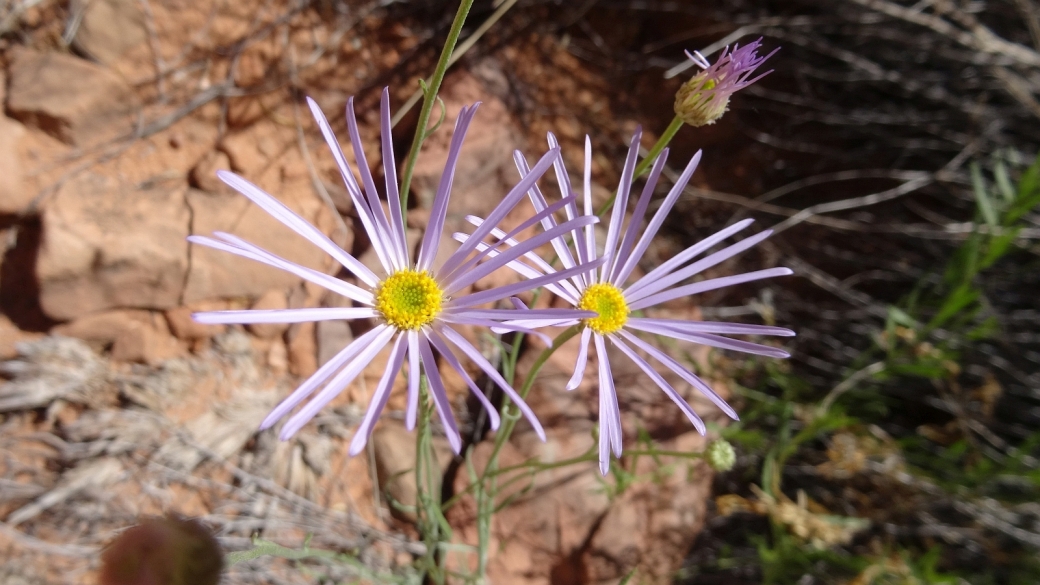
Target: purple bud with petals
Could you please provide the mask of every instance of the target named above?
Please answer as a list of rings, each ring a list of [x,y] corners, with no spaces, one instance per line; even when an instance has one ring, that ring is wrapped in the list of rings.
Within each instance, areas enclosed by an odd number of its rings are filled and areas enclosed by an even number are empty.
[[[775,49],[763,58],[756,53],[761,46],[760,39],[742,47],[735,45],[731,52],[727,46],[715,64],[710,64],[698,53],[686,55],[703,69],[681,87],[677,93],[674,108],[677,115],[685,123],[695,127],[712,124],[728,110],[729,97],[734,93],[754,83],[772,71],[768,71],[752,78],[750,77],[759,66],[780,49]]]

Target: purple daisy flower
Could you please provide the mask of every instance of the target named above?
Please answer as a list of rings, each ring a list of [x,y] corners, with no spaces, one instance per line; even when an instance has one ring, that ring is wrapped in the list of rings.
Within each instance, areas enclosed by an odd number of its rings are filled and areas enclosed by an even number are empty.
[[[753,78],[750,77],[760,65],[780,49],[775,49],[764,57],[759,57],[757,51],[761,46],[761,38],[743,47],[736,44],[731,52],[727,46],[715,63],[711,64],[698,52],[686,54],[702,71],[695,75],[678,90],[674,106],[675,112],[685,123],[695,127],[712,124],[724,114],[728,107],[729,99],[732,94],[754,83],[772,71],[767,71]]]
[[[558,321],[569,309],[524,311],[522,326],[502,322],[517,319],[516,309],[491,309],[479,307],[589,270],[588,266],[576,267],[537,278],[466,295],[460,294],[470,285],[513,260],[558,237],[596,222],[594,217],[572,218],[499,254],[474,253],[480,241],[508,214],[559,156],[559,148],[553,149],[506,195],[474,233],[471,242],[461,245],[439,268],[433,266],[443,230],[453,178],[464,137],[479,104],[463,108],[456,122],[446,164],[433,202],[430,219],[416,260],[412,261],[405,237],[392,144],[388,89],[381,97],[382,154],[389,216],[384,211],[361,144],[351,98],[347,105],[347,125],[361,181],[359,185],[325,116],[313,100],[306,100],[336,161],[354,205],[382,267],[381,274],[372,271],[293,211],[252,183],[228,171],[217,172],[221,180],[337,260],[358,280],[358,286],[288,261],[231,234],[218,232],[211,237],[191,236],[190,241],[279,268],[355,301],[356,307],[201,312],[193,315],[197,322],[209,324],[293,323],[327,320],[375,319],[377,325],[341,350],[277,406],[260,425],[266,430],[304,401],[310,400],[284,424],[279,438],[289,439],[347,386],[368,366],[379,352],[390,345],[389,361],[349,449],[351,456],[361,451],[386,403],[397,373],[408,363],[407,428],[415,428],[421,371],[427,376],[431,394],[450,443],[457,454],[462,442],[436,362],[437,354],[462,377],[488,412],[492,428],[498,428],[501,416],[462,367],[456,351],[472,361],[516,403],[544,442],[544,431],[530,408],[481,353],[454,328],[459,325],[487,326],[534,334],[533,328]],[[510,232],[512,236],[550,217],[558,209],[573,202],[573,198],[539,209],[539,213]]]
[[[585,374],[590,345],[594,345],[598,360],[599,396],[599,470],[606,476],[611,451],[619,458],[622,453],[622,427],[606,344],[614,345],[651,378],[684,413],[702,435],[706,432],[704,423],[682,396],[636,350],[642,351],[707,397],[729,416],[738,419],[734,409],[695,374],[672,357],[639,337],[635,333],[657,335],[719,348],[779,358],[789,357],[788,353],[778,348],[724,337],[728,335],[794,336],[794,332],[785,328],[745,324],[649,318],[632,314],[668,301],[755,280],[792,274],[789,268],[774,268],[690,283],[685,281],[762,242],[772,231],[766,230],[693,262],[695,258],[750,225],[753,220],[745,219],[691,246],[629,285],[628,279],[690,179],[702,155],[699,151],[691,160],[645,229],[641,229],[654,191],[668,155],[668,148],[657,158],[627,227],[623,226],[641,137],[638,130],[631,142],[611,218],[602,257],[597,258],[597,244],[594,229],[588,225],[574,242],[574,252],[563,237],[551,242],[569,278],[544,286],[580,311],[592,311],[597,315],[591,318],[574,315],[552,323],[557,326],[582,325],[579,350],[573,374],[566,386],[569,391],[579,386]],[[506,264],[523,276],[539,282],[547,275],[557,273],[554,267],[531,252]],[[586,137],[584,183],[584,215],[593,214],[591,191],[591,141]],[[568,218],[578,216],[565,166],[557,159],[555,169],[564,193]],[[537,186],[531,186],[530,197],[537,211],[549,206]],[[529,177],[533,170],[518,152],[515,157],[522,176]],[[596,259],[603,261],[600,269],[580,269]],[[551,216],[542,221],[546,231],[555,225]],[[521,326],[533,324],[521,319],[506,325]],[[556,138],[550,133],[549,144],[554,149],[559,147]],[[505,238],[501,230],[491,230],[493,237]],[[472,217],[471,222],[481,227],[487,225]],[[506,240],[507,246],[517,246],[516,240]],[[461,241],[473,241],[461,235]]]

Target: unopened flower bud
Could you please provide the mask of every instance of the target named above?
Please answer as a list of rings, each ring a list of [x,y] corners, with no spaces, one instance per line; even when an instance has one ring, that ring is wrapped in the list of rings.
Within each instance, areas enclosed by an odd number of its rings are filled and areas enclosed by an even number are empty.
[[[710,466],[717,471],[724,472],[731,470],[734,466],[736,461],[736,456],[734,448],[728,441],[720,438],[709,444],[705,452],[705,459]]]
[[[743,47],[735,46],[731,52],[727,46],[715,63],[711,64],[698,53],[686,55],[702,70],[681,87],[677,93],[674,108],[677,115],[685,123],[695,127],[712,124],[727,111],[730,95],[750,85],[768,74],[771,70],[750,79],[754,70],[779,49],[776,49],[764,57],[759,57],[757,51],[761,46],[761,38]]]
[[[149,518],[125,531],[105,548],[101,556],[102,564],[99,579],[100,585],[218,585],[223,567],[223,555],[220,547],[210,531],[194,520],[172,516],[164,518]]]

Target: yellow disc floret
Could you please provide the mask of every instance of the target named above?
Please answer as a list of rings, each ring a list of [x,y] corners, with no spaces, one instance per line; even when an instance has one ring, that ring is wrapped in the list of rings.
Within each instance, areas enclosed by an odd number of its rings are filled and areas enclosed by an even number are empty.
[[[377,286],[375,293],[375,308],[382,316],[388,324],[402,330],[415,330],[432,322],[441,311],[444,298],[443,292],[434,279],[426,272],[407,269],[393,274]]]
[[[585,324],[594,331],[601,334],[613,333],[621,329],[628,320],[629,310],[622,291],[616,286],[606,283],[595,283],[586,288],[579,301],[578,308],[584,310],[596,312],[599,316],[583,320]]]

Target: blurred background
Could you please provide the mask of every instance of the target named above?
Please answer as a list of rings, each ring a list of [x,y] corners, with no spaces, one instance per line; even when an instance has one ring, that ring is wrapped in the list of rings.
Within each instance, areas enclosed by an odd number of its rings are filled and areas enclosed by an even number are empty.
[[[728,2],[601,0],[476,2],[442,93],[449,125],[462,104],[483,101],[453,196],[456,215],[480,211],[512,181],[510,150],[543,153],[547,130],[557,134],[574,177],[586,133],[595,145],[593,172],[602,195],[616,185],[629,136],[640,125],[648,148],[672,120],[675,91],[696,71],[682,51],[699,49],[712,61],[724,45],[762,39],[773,73],[733,98],[729,112],[714,126],[679,130],[665,177],[701,148],[704,160],[647,261],[666,256],[746,216],[777,235],[723,267],[728,272],[788,265],[796,276],[706,294],[674,309],[707,319],[777,324],[799,332],[783,345],[793,356],[782,363],[719,351],[689,357],[728,392],[742,420],[711,429],[737,447],[737,466],[726,472],[629,462],[628,492],[614,483],[556,477],[518,498],[525,515],[496,528],[502,554],[492,573],[498,583],[615,583],[636,568],[632,583],[908,583],[1026,584],[1040,582],[1040,433],[1040,167],[1040,5],[1034,0],[732,0]],[[417,543],[408,516],[390,502],[407,502],[408,434],[383,427],[366,457],[346,458],[345,445],[368,398],[363,384],[291,444],[254,429],[269,407],[356,333],[339,324],[218,328],[191,323],[192,309],[313,307],[335,303],[292,278],[187,246],[186,235],[227,229],[305,265],[330,271],[326,259],[216,181],[214,170],[232,168],[283,200],[364,261],[368,244],[302,99],[315,97],[345,141],[343,106],[353,96],[372,168],[379,171],[377,101],[384,85],[391,88],[397,161],[404,160],[418,120],[417,82],[432,71],[457,5],[445,1],[2,0],[0,8],[0,515],[1,583],[93,583],[98,548],[142,514],[175,512],[203,519],[228,550],[246,549],[257,535],[296,550],[305,540],[350,557],[266,558],[236,564],[224,578],[228,583],[406,582]],[[419,228],[443,163],[448,128],[441,128],[418,161],[409,227]],[[669,423],[626,422],[626,439],[699,449],[689,427]],[[460,385],[456,397],[473,446],[482,442],[482,421]],[[449,487],[460,471],[449,455],[443,463]],[[465,510],[450,518],[467,542]],[[594,415],[565,411],[589,425]]]

